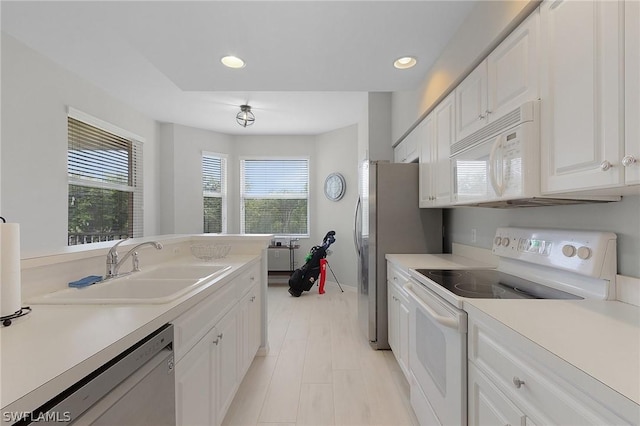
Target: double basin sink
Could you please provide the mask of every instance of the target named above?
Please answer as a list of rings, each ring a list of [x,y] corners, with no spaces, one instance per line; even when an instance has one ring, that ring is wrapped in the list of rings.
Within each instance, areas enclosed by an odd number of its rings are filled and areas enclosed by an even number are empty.
[[[132,273],[124,276],[107,280],[82,288],[70,288],[36,297],[29,303],[36,304],[156,304],[167,303],[208,282],[229,270],[232,266],[216,265],[176,265],[174,266],[160,266],[156,268]]]

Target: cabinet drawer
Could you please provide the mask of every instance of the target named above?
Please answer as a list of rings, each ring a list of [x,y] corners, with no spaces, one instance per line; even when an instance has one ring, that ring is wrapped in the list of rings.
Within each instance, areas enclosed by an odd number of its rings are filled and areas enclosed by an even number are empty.
[[[512,401],[537,424],[596,425],[608,424],[613,425],[630,424],[615,413],[613,409],[597,399],[603,394],[593,395],[586,385],[591,378],[568,363],[559,363],[557,357],[540,349],[537,345],[505,327],[504,331],[496,331],[492,322],[490,327],[484,322],[470,317],[469,324],[469,360]],[[545,352],[546,356],[538,358],[533,356]],[[571,376],[571,381],[566,379]]]
[[[233,282],[236,283],[238,299],[242,298],[242,296],[250,290],[254,284],[259,282],[261,277],[260,262],[252,266]]]
[[[403,285],[408,281],[409,277],[403,272],[394,266],[389,262],[387,262],[388,267],[387,268],[387,282],[398,284],[401,289]]]
[[[173,321],[174,327],[174,349],[176,361],[180,360],[222,317],[237,301],[235,284],[236,280],[225,285],[209,297],[198,304],[193,308]]]

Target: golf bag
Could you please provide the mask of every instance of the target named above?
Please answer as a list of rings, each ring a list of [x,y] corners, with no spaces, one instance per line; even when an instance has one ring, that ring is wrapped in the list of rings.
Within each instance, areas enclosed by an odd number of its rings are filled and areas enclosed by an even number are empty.
[[[329,246],[335,242],[335,231],[329,231],[324,237],[322,245],[312,247],[304,265],[293,272],[289,280],[289,293],[295,297],[299,297],[303,291],[309,291],[317,281],[321,271],[320,260],[326,258]]]

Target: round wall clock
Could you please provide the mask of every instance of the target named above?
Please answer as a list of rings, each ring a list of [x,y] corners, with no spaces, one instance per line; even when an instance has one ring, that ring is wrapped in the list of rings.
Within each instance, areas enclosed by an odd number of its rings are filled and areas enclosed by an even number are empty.
[[[338,173],[332,173],[327,176],[325,181],[324,190],[326,196],[329,200],[333,201],[337,201],[341,199],[344,195],[346,188],[346,183],[345,179],[342,174]]]

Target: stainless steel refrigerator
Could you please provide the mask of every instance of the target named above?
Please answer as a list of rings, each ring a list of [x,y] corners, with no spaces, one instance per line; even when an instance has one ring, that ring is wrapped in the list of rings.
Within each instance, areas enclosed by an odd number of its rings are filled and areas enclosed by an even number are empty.
[[[361,163],[360,174],[359,196],[354,219],[354,240],[358,257],[358,315],[360,327],[374,349],[389,349],[388,341],[386,261],[385,254],[441,253],[443,242],[442,209],[419,209],[419,165],[414,163],[365,162]]]

